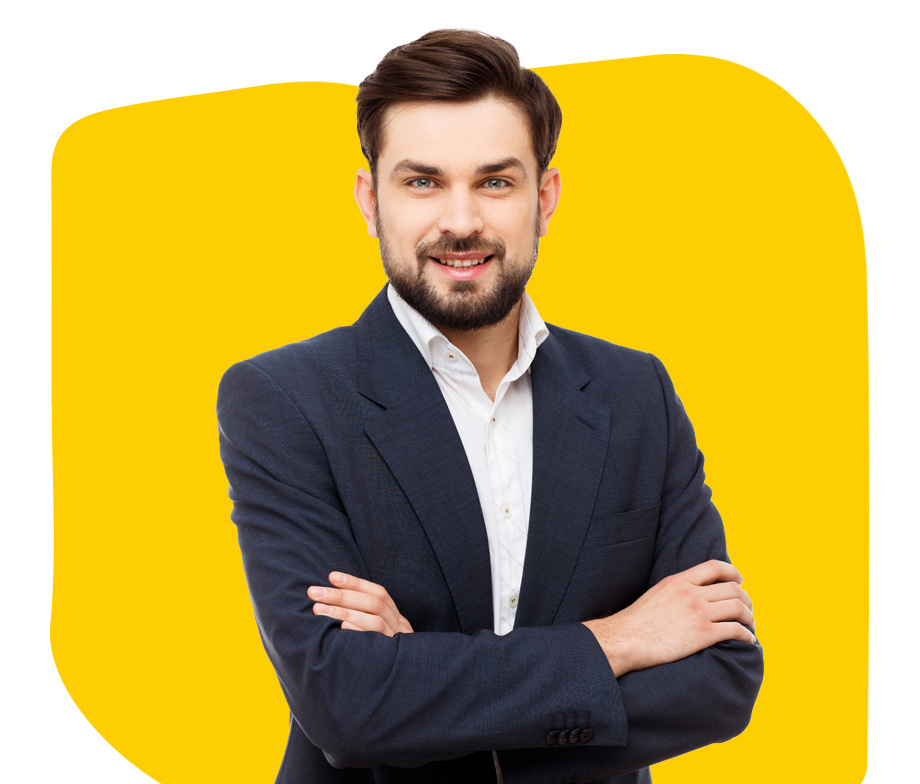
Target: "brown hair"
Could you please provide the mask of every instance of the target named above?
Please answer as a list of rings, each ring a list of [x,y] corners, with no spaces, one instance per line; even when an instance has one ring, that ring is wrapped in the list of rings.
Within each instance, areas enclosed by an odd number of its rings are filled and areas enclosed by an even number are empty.
[[[395,103],[436,101],[467,102],[493,97],[511,100],[523,110],[529,122],[533,147],[540,172],[546,170],[555,150],[563,118],[558,103],[542,79],[532,71],[521,67],[516,49],[508,41],[473,30],[445,29],[430,32],[410,43],[394,48],[380,62],[373,73],[360,83],[357,99],[357,128],[362,150],[374,175],[381,147],[383,118],[388,108]]]

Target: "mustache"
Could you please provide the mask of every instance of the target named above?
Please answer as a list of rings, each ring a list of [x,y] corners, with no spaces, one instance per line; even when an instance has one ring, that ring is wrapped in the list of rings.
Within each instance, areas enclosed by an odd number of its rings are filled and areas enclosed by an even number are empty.
[[[505,246],[501,239],[492,240],[479,237],[469,237],[461,238],[445,236],[433,241],[423,241],[419,243],[416,249],[417,260],[420,265],[425,265],[428,257],[448,253],[469,253],[473,252],[480,253],[484,256],[494,255],[499,262],[503,260],[505,253]]]

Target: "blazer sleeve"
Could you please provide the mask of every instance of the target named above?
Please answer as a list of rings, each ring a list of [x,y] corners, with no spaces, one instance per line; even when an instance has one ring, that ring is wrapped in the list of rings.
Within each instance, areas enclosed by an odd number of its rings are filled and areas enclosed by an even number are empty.
[[[633,771],[711,743],[724,741],[740,733],[747,726],[763,677],[763,653],[760,645],[728,640],[675,662],[625,674],[617,680],[629,728],[625,745],[615,747],[581,746],[532,751],[514,750],[499,753],[506,784],[547,784],[551,782],[590,782]],[[667,466],[662,490],[661,509],[654,561],[648,584],[650,588],[664,578],[710,559],[728,560],[722,521],[711,501],[711,490],[704,484],[703,457],[697,447],[692,426],[661,362],[650,356],[659,379],[668,421]]]
[[[276,381],[250,361],[232,366],[221,381],[217,407],[221,454],[228,479],[245,571],[262,641],[275,669],[293,715],[306,736],[337,767],[366,767],[381,764],[409,767],[489,749],[536,749],[544,745],[547,732],[559,725],[583,726],[590,716],[597,745],[620,746],[626,741],[626,713],[617,683],[593,634],[581,624],[519,629],[501,637],[487,630],[476,634],[421,632],[391,636],[342,630],[337,622],[313,614],[306,590],[312,584],[326,584],[330,566],[362,575],[366,572],[323,446],[301,410]]]

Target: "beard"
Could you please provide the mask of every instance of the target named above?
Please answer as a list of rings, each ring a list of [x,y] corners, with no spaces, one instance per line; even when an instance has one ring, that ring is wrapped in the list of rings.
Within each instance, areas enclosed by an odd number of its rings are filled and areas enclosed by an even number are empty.
[[[378,213],[377,222],[381,258],[386,275],[400,297],[436,327],[466,332],[482,329],[500,323],[521,300],[535,265],[539,246],[539,215],[534,230],[533,251],[530,263],[522,264],[507,262],[504,243],[499,239],[491,240],[479,237],[458,238],[446,236],[436,241],[422,241],[416,247],[416,267],[403,269],[394,264]],[[427,273],[429,257],[445,253],[480,252],[485,256],[493,256],[491,263],[497,267],[493,272],[491,285],[485,291],[480,280],[450,280],[450,292],[446,296],[435,290]]]

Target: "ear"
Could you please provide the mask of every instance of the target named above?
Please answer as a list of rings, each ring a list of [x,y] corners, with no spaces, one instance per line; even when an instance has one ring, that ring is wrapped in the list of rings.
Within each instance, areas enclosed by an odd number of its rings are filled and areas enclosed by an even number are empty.
[[[554,167],[543,173],[539,192],[540,212],[540,237],[545,236],[548,230],[548,224],[558,205],[561,192],[561,183],[559,171]]]
[[[373,184],[373,178],[370,172],[364,169],[358,169],[354,191],[354,196],[360,211],[367,225],[369,235],[374,238],[378,238],[374,207],[375,198]]]

